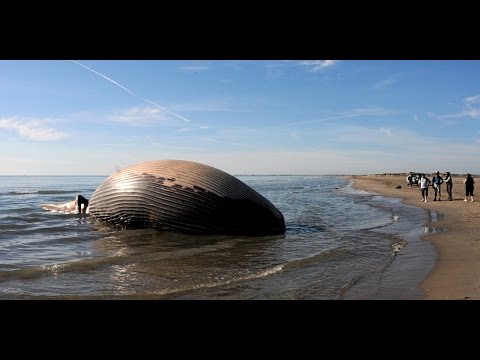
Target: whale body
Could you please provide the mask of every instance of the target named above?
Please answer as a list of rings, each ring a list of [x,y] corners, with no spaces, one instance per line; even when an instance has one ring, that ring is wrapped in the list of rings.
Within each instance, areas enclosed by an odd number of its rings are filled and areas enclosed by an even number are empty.
[[[88,208],[91,217],[113,224],[129,228],[152,228],[196,234],[266,235],[283,234],[286,229],[283,215],[272,203],[250,187],[232,175],[210,166],[194,162],[181,160],[156,160],[133,165],[125,168],[107,178],[92,194]]]

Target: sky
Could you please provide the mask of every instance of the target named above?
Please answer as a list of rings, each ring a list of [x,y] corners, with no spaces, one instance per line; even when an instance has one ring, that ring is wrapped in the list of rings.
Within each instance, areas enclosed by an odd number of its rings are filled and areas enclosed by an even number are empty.
[[[391,172],[443,172],[480,174],[480,61],[348,60],[201,60],[98,60],[0,60],[0,175],[109,175],[129,165],[151,160],[180,159],[203,163],[235,175],[290,175],[367,174]]]

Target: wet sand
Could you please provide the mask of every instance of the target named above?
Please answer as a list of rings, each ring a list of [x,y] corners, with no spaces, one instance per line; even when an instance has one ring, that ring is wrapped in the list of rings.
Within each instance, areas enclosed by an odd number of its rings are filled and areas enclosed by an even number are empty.
[[[387,197],[399,197],[406,204],[439,212],[444,215],[440,220],[433,223],[425,223],[426,227],[444,227],[448,231],[425,235],[423,239],[433,243],[438,253],[439,258],[434,270],[419,284],[420,288],[424,290],[426,299],[480,299],[480,222],[478,221],[480,213],[480,204],[475,198],[475,202],[464,202],[465,194],[464,177],[453,177],[453,201],[447,201],[446,185],[442,184],[442,192],[441,201],[434,201],[434,190],[429,186],[429,194],[427,203],[422,202],[421,192],[417,186],[407,187],[405,176],[395,175],[370,175],[368,176],[347,176],[354,182],[353,186],[357,189],[375,192]],[[402,189],[395,189],[399,184]],[[428,178],[433,178],[429,173]],[[477,187],[480,186],[477,179]]]

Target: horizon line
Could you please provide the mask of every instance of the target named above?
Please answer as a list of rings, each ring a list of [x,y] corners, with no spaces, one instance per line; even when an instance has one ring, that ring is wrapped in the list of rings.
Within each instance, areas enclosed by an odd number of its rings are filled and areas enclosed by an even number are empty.
[[[399,175],[408,174],[408,172],[398,172],[392,173],[394,172],[384,173],[386,172],[380,173],[372,173],[364,174],[366,173],[360,174],[361,173],[353,174],[339,174],[341,173],[333,174],[251,174],[247,173],[237,174],[229,174],[235,176],[362,176],[383,175],[387,174],[392,175]],[[66,174],[14,174],[0,174],[0,176],[20,176],[18,177],[25,176],[31,176],[46,177],[50,176],[73,177],[94,177],[109,176],[115,174],[113,173],[109,174],[86,174],[82,175]]]

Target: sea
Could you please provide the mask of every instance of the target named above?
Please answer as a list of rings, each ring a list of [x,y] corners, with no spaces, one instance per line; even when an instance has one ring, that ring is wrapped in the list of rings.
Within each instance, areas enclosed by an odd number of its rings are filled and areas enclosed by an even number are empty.
[[[429,241],[422,239],[422,235],[444,230],[438,227],[425,227],[426,223],[441,219],[442,214],[403,204],[399,198],[386,198],[374,193],[353,189],[350,179],[340,176],[235,176],[272,202],[283,214],[286,224],[286,233],[282,235],[254,237],[209,235],[191,235],[147,229],[117,229],[95,220],[87,214],[75,214],[43,210],[42,205],[66,203],[81,194],[88,199],[107,176],[0,176],[0,299],[114,299],[277,300],[349,300],[422,299],[425,295],[418,285],[433,269],[437,260],[437,252]]]

